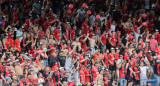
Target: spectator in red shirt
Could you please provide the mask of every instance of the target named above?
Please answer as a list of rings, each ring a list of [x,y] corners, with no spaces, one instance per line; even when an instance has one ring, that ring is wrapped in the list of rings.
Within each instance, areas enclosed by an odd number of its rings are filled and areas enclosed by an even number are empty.
[[[83,85],[85,82],[85,75],[84,70],[84,66],[82,64],[82,67],[81,67],[79,72],[80,76],[80,81]]]
[[[83,22],[81,28],[82,26],[83,34],[85,34],[89,33],[89,27],[87,23],[88,23],[88,18],[85,18],[85,21]]]
[[[91,66],[89,65],[88,64],[85,70],[84,69],[85,77],[85,82],[91,82],[91,80],[90,80],[92,75],[91,74]]]
[[[156,52],[156,56],[160,55],[160,43],[158,43],[158,46],[155,51]]]
[[[25,22],[27,30],[28,29],[29,29],[30,26],[31,28],[32,24],[32,15],[29,15],[29,17]]]
[[[21,47],[19,39],[20,37],[18,34],[15,40],[15,47],[17,51],[21,51]]]
[[[115,37],[115,33],[116,34],[113,30],[112,34],[109,39],[109,43],[110,43],[112,47],[116,47],[116,43],[117,41]]]
[[[106,49],[106,32],[104,31],[102,35],[100,37],[101,48],[104,49]]]
[[[52,34],[56,41],[59,41],[60,37],[60,33],[58,29],[57,28],[53,30]]]
[[[95,81],[98,74],[99,74],[98,69],[99,65],[96,61],[95,66],[92,66],[92,70],[93,78],[93,83]]]

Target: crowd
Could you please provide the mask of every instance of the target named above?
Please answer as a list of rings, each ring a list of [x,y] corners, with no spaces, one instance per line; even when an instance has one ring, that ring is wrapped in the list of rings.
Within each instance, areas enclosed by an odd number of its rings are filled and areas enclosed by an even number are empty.
[[[147,83],[147,80],[151,80],[154,74],[159,75],[160,53],[160,0],[0,0],[0,46],[0,86],[151,86],[151,83]]]

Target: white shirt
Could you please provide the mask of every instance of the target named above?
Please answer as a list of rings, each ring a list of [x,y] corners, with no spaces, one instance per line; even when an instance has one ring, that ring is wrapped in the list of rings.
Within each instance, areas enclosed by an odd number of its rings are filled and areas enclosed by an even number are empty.
[[[106,17],[100,17],[101,22],[101,26],[103,26],[104,22],[104,21]],[[103,21],[103,22],[102,23],[102,21]]]
[[[111,23],[111,28],[110,35],[112,31],[115,31],[116,26],[112,24]]]
[[[69,71],[72,65],[72,58],[70,57],[66,57],[65,64],[65,68],[68,72]]]
[[[147,70],[150,69],[146,66],[140,66],[140,71],[141,71],[140,75],[140,79],[147,79]]]
[[[74,77],[74,72],[72,71],[68,73],[68,81],[70,82],[74,82],[75,78]]]
[[[38,83],[43,82],[45,81],[41,78],[39,78]],[[43,86],[43,84],[38,84],[40,85],[36,85],[39,86]]]
[[[94,23],[94,22],[96,18],[94,15],[92,15],[88,18],[90,18],[90,23],[93,27]]]

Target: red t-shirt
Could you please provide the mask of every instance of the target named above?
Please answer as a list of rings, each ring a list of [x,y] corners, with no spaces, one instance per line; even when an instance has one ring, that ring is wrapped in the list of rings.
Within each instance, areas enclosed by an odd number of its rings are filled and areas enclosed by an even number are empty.
[[[10,74],[8,70],[3,70],[1,74],[5,77],[10,77]]]
[[[108,86],[108,77],[106,75],[104,78],[105,83],[104,86]]]
[[[158,47],[157,47],[155,52],[157,53],[157,56],[160,55],[160,48]]]
[[[129,41],[131,42],[134,37],[133,35],[129,35]]]
[[[98,74],[99,74],[98,69],[98,67],[97,69],[94,65],[92,68],[93,77],[93,81],[95,81]]]
[[[44,31],[40,31],[39,34],[39,39],[41,39],[41,35],[44,35]]]
[[[8,15],[8,10],[7,12],[5,9],[1,11],[6,15]]]
[[[58,67],[58,64],[56,62],[55,64],[51,66],[51,71],[55,71],[55,67]]]
[[[106,37],[103,33],[101,36],[101,40],[104,45],[106,45]]]
[[[60,33],[58,29],[54,29],[52,33],[53,33],[53,36],[57,39],[55,40],[59,40],[60,35],[59,37],[59,35]]]
[[[25,80],[26,84],[34,82],[33,81],[33,79],[30,79],[26,78]],[[33,85],[32,84],[32,86],[33,86]]]
[[[50,52],[50,57],[53,55],[51,54],[55,52],[55,49],[52,49]],[[54,48],[54,45],[49,45],[50,50],[52,48]]]
[[[127,60],[128,58],[128,53],[126,51],[124,55],[124,60]]]
[[[75,35],[75,30],[72,29],[70,33],[71,35],[71,40],[74,41]]]
[[[139,79],[139,73],[136,73],[135,79]],[[138,72],[139,71],[137,67],[134,67],[134,72]]]
[[[30,19],[27,19],[25,22],[27,30],[29,28],[30,24]]]
[[[4,27],[5,26],[5,22],[3,20],[1,23],[1,27]]]
[[[107,66],[108,66],[108,58],[107,54],[103,54],[102,60],[106,62],[103,63]]]
[[[123,65],[119,70],[119,78],[125,78],[124,69]]]
[[[20,41],[16,39],[15,42],[15,47],[19,50],[21,51]]]
[[[141,44],[141,48],[143,48],[143,43],[144,45],[143,41],[137,43],[140,44]]]
[[[118,60],[119,58],[119,54],[117,53],[115,53],[115,59]]]
[[[115,48],[116,44],[116,40],[115,36],[112,35],[110,36],[111,40],[110,39],[111,42],[114,46]]]
[[[115,59],[113,54],[111,53],[109,53],[108,58],[109,56],[109,61],[113,63],[114,63],[114,58]],[[114,66],[114,64],[113,65],[109,63],[110,66]]]
[[[44,18],[44,17],[41,16],[40,19],[42,25],[45,21]]]
[[[17,13],[13,13],[13,14],[15,18],[16,23],[18,21],[18,17]]]
[[[98,32],[98,27],[95,27],[95,33],[97,36]]]
[[[79,40],[79,41],[81,44],[82,51],[83,49],[86,53],[87,49],[87,45],[86,42],[82,43],[84,37],[86,37],[84,34]]]
[[[84,57],[83,56],[79,54],[78,57],[79,55],[79,59],[80,61],[84,59]]]
[[[14,47],[14,40],[13,39],[9,37],[8,40],[9,44],[13,49]]]
[[[3,66],[4,65],[0,64],[0,72],[4,71],[3,70]]]
[[[90,77],[89,76],[85,76],[85,82],[90,82]],[[88,75],[90,70],[87,70],[87,68],[84,72],[85,75]]]
[[[83,28],[83,34],[87,34],[89,31],[88,24],[84,22],[83,22],[81,27]]]
[[[85,83],[85,75],[84,70],[80,70],[79,73],[80,75],[80,80],[82,80],[81,78],[83,78],[83,83],[84,81]],[[80,81],[81,82],[82,84],[82,81]]]
[[[48,29],[49,23],[48,22],[44,22],[43,25],[44,30],[46,31]]]

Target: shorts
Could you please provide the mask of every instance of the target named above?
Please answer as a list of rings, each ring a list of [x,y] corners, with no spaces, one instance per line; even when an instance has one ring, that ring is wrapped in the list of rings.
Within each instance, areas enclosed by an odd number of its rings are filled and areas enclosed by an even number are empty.
[[[134,85],[136,85],[140,84],[140,80],[134,80]]]
[[[121,78],[119,79],[120,85],[121,86],[127,85],[126,84],[125,78]]]
[[[48,66],[48,59],[44,59],[46,60],[42,60],[44,61],[44,65],[47,66]]]
[[[132,82],[132,77],[131,77],[127,75],[126,74],[125,79],[126,79],[128,83]]]
[[[98,38],[101,36],[98,34],[95,36]]]
[[[119,70],[117,68],[116,73],[117,73],[117,77],[119,80]]]
[[[148,69],[151,70],[155,69],[154,68],[154,66],[152,66]]]
[[[146,86],[147,84],[147,79],[141,79],[140,82],[140,86]]]
[[[106,45],[102,45],[101,48],[102,49],[106,49]]]
[[[0,79],[0,86],[3,86],[3,81],[4,80]]]
[[[109,66],[109,70],[112,71],[116,70],[116,67],[114,66]]]
[[[91,54],[95,53],[95,48],[91,48]]]

